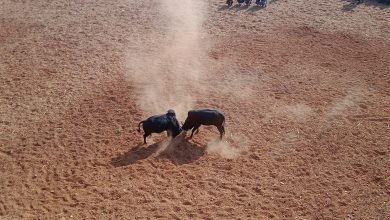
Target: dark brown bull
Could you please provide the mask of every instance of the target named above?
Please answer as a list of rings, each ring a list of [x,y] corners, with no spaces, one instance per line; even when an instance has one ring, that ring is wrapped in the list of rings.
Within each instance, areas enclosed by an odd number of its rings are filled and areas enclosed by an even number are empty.
[[[201,125],[212,125],[216,126],[220,133],[220,137],[222,140],[222,138],[225,133],[224,122],[225,124],[225,118],[222,112],[219,111],[214,109],[201,109],[197,110],[192,110],[188,112],[188,116],[184,123],[182,127],[183,130],[187,131],[192,128],[192,132],[190,138],[192,138],[195,130],[197,134],[199,130],[198,130]]]

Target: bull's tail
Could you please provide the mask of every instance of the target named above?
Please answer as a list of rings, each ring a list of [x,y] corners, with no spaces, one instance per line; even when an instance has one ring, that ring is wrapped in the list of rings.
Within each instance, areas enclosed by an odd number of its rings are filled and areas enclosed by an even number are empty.
[[[223,117],[222,126],[223,134],[225,134],[225,117]]]
[[[140,133],[141,133],[141,129],[140,128],[141,124],[145,123],[143,122],[145,121],[141,121],[138,125],[138,127],[137,131]]]

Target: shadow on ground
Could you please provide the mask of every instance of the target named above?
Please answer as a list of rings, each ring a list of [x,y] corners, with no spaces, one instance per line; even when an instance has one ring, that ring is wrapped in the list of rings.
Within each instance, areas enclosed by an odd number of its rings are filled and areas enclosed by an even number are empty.
[[[137,163],[137,162],[151,157],[156,153],[156,158],[161,159],[166,159],[170,160],[173,164],[178,165],[187,164],[197,160],[205,154],[206,146],[200,146],[199,144],[190,142],[189,140],[183,136],[179,136],[172,140],[163,140],[155,143],[151,145],[147,146],[140,144],[132,148],[127,152],[116,157],[111,159],[111,164],[116,167],[126,166]]]
[[[161,141],[148,146],[143,146],[143,144],[140,144],[132,148],[127,152],[116,157],[111,160],[111,164],[116,167],[125,166],[133,164],[141,160],[145,159],[149,157],[154,153],[155,153],[160,145]]]
[[[356,7],[361,6],[365,6],[376,7],[381,9],[385,9],[390,7],[390,0],[363,0],[360,2],[357,0],[341,0],[346,3],[343,6],[341,10],[347,12],[352,12]]]
[[[167,146],[165,150],[164,150],[159,154],[158,158],[162,159],[166,159],[170,160],[173,164],[178,165],[188,164],[193,162],[197,160],[205,154],[206,146],[201,146],[200,144],[196,143],[190,142],[190,140],[183,137],[181,137],[180,141],[175,143],[176,142],[172,142]]]

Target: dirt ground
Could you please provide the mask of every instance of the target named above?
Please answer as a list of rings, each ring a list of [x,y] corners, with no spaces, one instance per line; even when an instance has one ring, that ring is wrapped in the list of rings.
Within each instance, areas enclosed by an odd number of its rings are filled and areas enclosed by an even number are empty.
[[[320,1],[290,0],[272,0],[265,9],[235,5],[228,9],[222,0],[144,1],[63,0],[47,1],[1,0],[0,8],[0,219],[290,219],[390,219],[390,7],[367,0],[361,4],[340,0]],[[215,107],[225,112],[227,135],[220,144],[214,139],[219,135],[214,127],[202,127],[191,141],[179,135],[174,146],[168,145],[165,135],[154,135],[142,146],[142,135],[136,131],[139,122],[154,113],[164,113],[170,105],[177,110],[179,120],[184,121],[187,108]]]

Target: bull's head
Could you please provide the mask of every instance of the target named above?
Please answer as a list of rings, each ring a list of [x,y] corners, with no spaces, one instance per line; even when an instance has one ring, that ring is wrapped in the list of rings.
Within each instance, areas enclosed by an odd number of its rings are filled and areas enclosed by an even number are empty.
[[[182,128],[185,132],[186,131],[190,130],[193,126],[194,125],[191,125],[188,121],[187,119],[184,123],[183,125],[182,123]]]
[[[182,128],[179,126],[174,126],[172,129],[172,136],[175,137],[181,133],[182,132]]]
[[[169,109],[167,112],[167,115],[170,116],[176,116],[175,111],[173,109]]]

